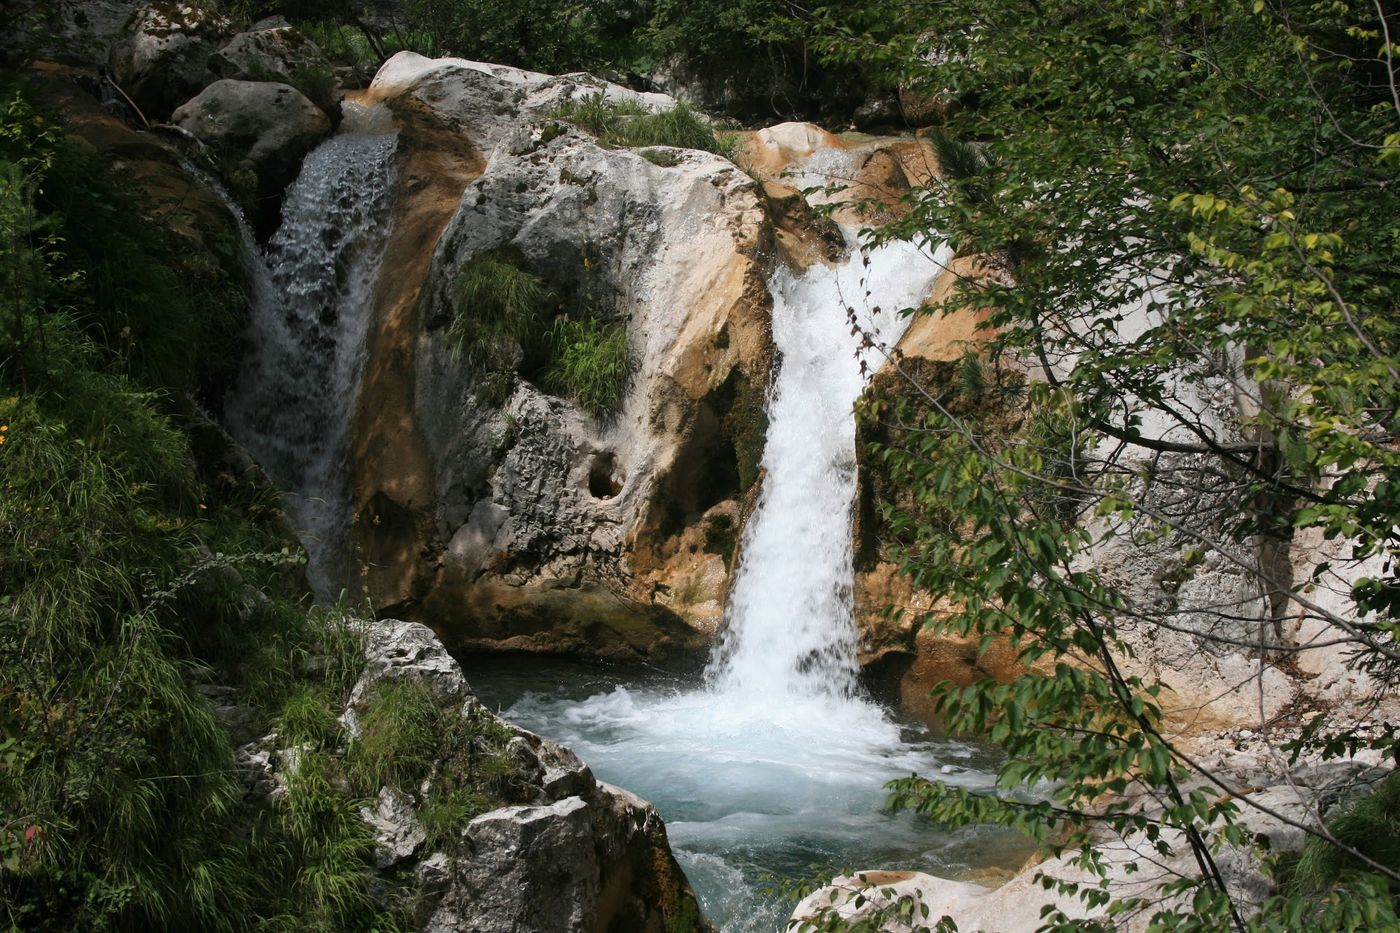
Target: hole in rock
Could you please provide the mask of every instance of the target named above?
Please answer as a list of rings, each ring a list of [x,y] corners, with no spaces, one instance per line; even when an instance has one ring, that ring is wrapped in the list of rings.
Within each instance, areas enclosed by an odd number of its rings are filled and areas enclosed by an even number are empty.
[[[594,498],[605,500],[615,498],[622,491],[622,478],[619,474],[614,453],[604,452],[594,456],[589,472],[588,483],[589,492]]]

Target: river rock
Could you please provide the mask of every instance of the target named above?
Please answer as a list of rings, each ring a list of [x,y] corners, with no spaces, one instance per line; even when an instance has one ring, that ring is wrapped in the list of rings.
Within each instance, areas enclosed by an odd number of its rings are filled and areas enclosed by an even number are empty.
[[[225,175],[238,185],[239,173],[251,173],[258,198],[277,200],[299,171],[302,159],[332,128],[324,112],[292,86],[279,83],[223,79],[214,82],[174,112],[172,121],[199,139],[223,166]]]
[[[483,726],[507,732],[506,756],[514,767],[510,791],[517,802],[476,816],[445,833],[448,842],[431,846],[419,812],[432,798],[435,781],[457,750],[446,748],[420,788],[382,786],[359,812],[375,838],[375,864],[382,874],[372,889],[402,897],[404,883],[410,883],[415,925],[423,931],[526,931],[661,930],[690,933],[699,929],[699,911],[691,888],[670,850],[664,825],[655,808],[633,794],[597,781],[571,750],[494,717],[472,694],[462,671],[431,630],[417,623],[390,620],[353,623],[364,647],[365,665],[340,718],[353,737],[374,685],[388,680],[425,683],[440,703]],[[311,746],[282,747],[274,733],[240,749],[237,758],[245,786],[254,795],[279,799]]]
[[[209,65],[217,77],[237,80],[278,82],[295,86],[334,121],[339,119],[339,99],[331,66],[318,46],[294,27],[282,21],[274,19],[237,35],[210,57]]]
[[[423,877],[420,893],[424,930],[524,931],[529,930],[581,931],[607,929],[689,931],[699,922],[693,894],[670,850],[663,822],[654,807],[634,795],[595,780],[584,764],[570,750],[506,723],[516,735],[507,748],[536,799],[532,804],[502,807],[477,817],[463,828],[464,854],[422,851],[422,832],[410,807],[381,792],[376,810],[367,815],[379,838],[382,860]],[[363,697],[364,685],[385,678],[423,678],[453,699],[465,692],[463,715],[490,716],[470,694],[462,673],[430,630],[418,624],[389,620],[366,626],[366,672],[355,692]]]
[[[171,0],[164,0],[139,8],[126,23],[123,36],[112,46],[109,61],[114,79],[150,121],[164,120],[179,106],[213,81],[216,77],[210,67],[210,56],[232,35],[231,23],[225,16],[207,7]]]
[[[1042,886],[1042,877],[1087,889],[1099,886],[1099,876],[1071,864],[1068,857],[1056,857],[1026,867],[1001,886],[995,888],[913,872],[869,871],[841,877],[801,901],[791,916],[810,925],[834,914],[850,922],[871,919],[882,909],[902,901],[913,901],[914,925],[896,916],[882,920],[880,933],[906,933],[933,928],[942,918],[950,918],[961,933],[998,933],[1038,929],[1043,924],[1042,911],[1049,906],[1061,911],[1069,920],[1090,923],[1108,918],[1106,906],[1088,907],[1076,894]],[[1164,903],[1154,896],[1157,887],[1193,871],[1195,862],[1179,834],[1165,833],[1162,837],[1173,846],[1175,854],[1164,858],[1144,837],[1107,841],[1096,848],[1107,873],[1107,887],[1116,899],[1145,897],[1146,906],[1113,918],[1112,928],[1126,933],[1146,933],[1154,912],[1167,906],[1190,912],[1189,900],[1180,895]],[[1253,914],[1272,891],[1257,854],[1249,850],[1226,846],[1213,856],[1237,908],[1247,917]]]
[[[508,807],[474,818],[465,832],[476,856],[462,864],[462,873],[426,928],[450,930],[462,929],[444,918],[473,917],[472,927],[483,932],[536,930],[581,931],[593,928],[590,908],[597,902],[599,872],[589,804],[579,797],[569,797],[545,806]]]

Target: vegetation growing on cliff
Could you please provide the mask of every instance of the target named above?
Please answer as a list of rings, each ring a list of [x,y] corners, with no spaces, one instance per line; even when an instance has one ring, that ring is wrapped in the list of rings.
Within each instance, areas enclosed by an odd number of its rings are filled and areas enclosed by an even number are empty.
[[[1172,740],[1162,712],[1172,698],[1153,680],[1127,673],[1134,632],[1185,630],[1201,644],[1254,656],[1260,673],[1292,661],[1282,626],[1309,626],[1390,691],[1400,670],[1397,415],[1400,410],[1399,112],[1392,21],[1380,6],[1263,0],[1250,6],[1186,2],[1087,7],[956,0],[931,10],[873,2],[858,21],[828,19],[835,54],[880,64],[889,80],[940,92],[956,111],[940,146],[945,177],[881,235],[947,243],[995,263],[1005,280],[964,280],[943,310],[969,305],[991,309],[986,357],[1028,360],[1037,372],[1021,397],[1040,434],[1010,436],[952,402],[960,394],[913,380],[906,402],[882,416],[899,429],[878,451],[904,497],[885,507],[893,552],[914,582],[955,606],[925,620],[940,631],[1016,647],[1030,671],[1010,683],[940,689],[950,726],[992,737],[1009,753],[999,780],[1008,789],[1054,781],[1050,799],[1036,803],[982,796],[916,777],[895,783],[893,802],[947,823],[994,821],[1022,828],[1092,872],[1108,873],[1091,846],[1098,830],[1140,839],[1152,858],[1184,853],[1193,869],[1161,891],[1184,902],[1122,897],[1092,884],[1078,890],[1087,905],[1111,904],[1112,919],[1144,911],[1158,929],[1363,929],[1395,926],[1400,868],[1389,849],[1362,846],[1340,825],[1309,828],[1313,851],[1329,851],[1348,870],[1316,874],[1307,894],[1286,887],[1254,917],[1228,893],[1218,859],[1222,845],[1248,845],[1233,817],[1251,805]],[[1173,601],[1146,603],[1095,558],[1121,541],[1177,555],[1185,578],[1209,560],[1249,580],[1249,594],[1178,614]],[[1395,725],[1315,718],[1295,748],[1333,757],[1360,746],[1397,758]],[[1351,544],[1303,580],[1281,574],[1276,555],[1305,533]],[[1321,603],[1314,588],[1345,587],[1342,608]],[[894,42],[873,42],[866,22],[900,35]],[[1070,923],[1051,912],[1047,929]]]
[[[507,399],[517,374],[537,381],[549,391],[573,400],[591,416],[600,418],[615,414],[629,386],[635,366],[624,321],[605,318],[588,307],[574,313],[558,312],[560,301],[537,274],[527,268],[524,258],[501,249],[476,255],[464,263],[455,280],[453,315],[446,334],[455,356],[470,365],[484,398],[497,405]]]
[[[661,146],[712,152],[732,159],[736,153],[736,136],[717,133],[706,118],[683,102],[668,110],[653,112],[632,101],[608,101],[602,91],[581,98],[570,100],[556,108],[553,115],[560,119],[572,122],[594,134],[604,146],[635,148]],[[656,161],[654,157],[643,151],[643,156]]]

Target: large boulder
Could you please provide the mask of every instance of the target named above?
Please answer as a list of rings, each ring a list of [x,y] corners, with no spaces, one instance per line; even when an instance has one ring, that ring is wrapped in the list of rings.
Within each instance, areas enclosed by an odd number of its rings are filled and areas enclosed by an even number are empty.
[[[628,792],[596,780],[586,765],[570,750],[497,718],[475,698],[460,668],[430,629],[413,622],[354,622],[363,644],[365,665],[339,719],[351,740],[363,736],[382,685],[422,685],[444,717],[460,717],[469,739],[440,747],[424,781],[410,788],[387,782],[370,794],[358,813],[373,836],[376,876],[370,888],[424,933],[554,931],[625,930],[694,933],[702,928],[697,899],[670,849],[664,824],[653,806]],[[275,733],[241,747],[235,755],[250,795],[284,800],[292,776],[311,754],[349,755],[347,747],[318,751],[309,745],[285,747]],[[445,825],[438,804],[450,806],[453,782],[485,754],[494,754],[491,779],[500,782],[507,803]]]
[[[694,646],[719,622],[738,520],[761,451],[763,394],[772,361],[765,280],[772,234],[758,186],[731,163],[710,153],[672,150],[655,162],[629,150],[607,148],[552,115],[563,100],[597,94],[654,109],[672,103],[658,95],[639,95],[585,76],[550,77],[508,68],[402,54],[384,65],[369,96],[394,110],[409,154],[428,148],[480,152],[486,157],[438,233],[430,264],[399,267],[396,294],[421,287],[421,299],[380,312],[371,338],[361,407],[355,432],[356,546],[368,567],[367,582],[379,605],[415,613],[458,646],[632,657]],[[486,376],[454,357],[446,337],[454,284],[463,267],[485,253],[510,253],[565,299],[607,311],[624,321],[636,366],[630,388],[615,417],[596,418],[523,376],[501,398],[483,391]],[[409,192],[423,190],[426,174],[399,172]],[[412,262],[428,258],[419,245]]]
[[[138,9],[128,20],[122,36],[111,48],[109,63],[114,79],[149,121],[165,120],[181,104],[188,100],[216,78],[210,67],[210,55],[227,41],[232,32],[230,20],[210,8],[172,0],[163,0]]]
[[[515,735],[506,746],[517,773],[513,787],[527,802],[485,812],[461,827],[456,844],[430,848],[416,813],[433,791],[429,788],[410,793],[387,786],[362,814],[377,835],[379,867],[399,877],[415,879],[415,912],[424,931],[474,930],[483,933],[524,931],[665,930],[686,933],[698,927],[699,915],[694,896],[669,847],[664,826],[655,808],[632,794],[595,780],[586,766],[568,749],[498,720],[476,701],[459,667],[428,628],[412,623],[389,620],[370,624],[365,631],[366,668],[353,691],[345,718],[353,732],[356,714],[375,685],[387,679],[425,682],[440,701],[460,707],[462,716],[492,721]],[[455,750],[443,749],[444,760]]]
[[[59,3],[52,0],[9,0],[6,4],[6,28],[0,31],[0,50],[24,49],[24,58],[39,58],[85,66],[106,60],[112,43],[122,35],[125,27],[140,4],[140,0],[69,0]]]
[[[172,121],[199,139],[211,152],[235,190],[252,188],[258,200],[270,199],[274,204],[297,174],[304,156],[331,131],[331,123],[325,113],[296,89],[286,84],[225,79],[216,81],[174,112]]]
[[[251,81],[267,81],[283,83],[296,87],[335,121],[339,115],[339,97],[332,67],[318,46],[293,26],[272,20],[265,28],[258,28],[236,35],[225,45],[211,56],[209,63],[213,72],[221,78]]]

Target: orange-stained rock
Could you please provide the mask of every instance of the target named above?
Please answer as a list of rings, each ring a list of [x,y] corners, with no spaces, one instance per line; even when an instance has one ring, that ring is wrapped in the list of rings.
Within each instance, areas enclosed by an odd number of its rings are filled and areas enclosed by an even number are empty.
[[[945,273],[940,276],[926,303],[927,308],[953,307],[952,313],[934,312],[917,315],[897,345],[899,352],[907,357],[919,357],[930,360],[949,361],[960,359],[969,351],[976,352],[989,334],[984,327],[991,313],[988,309],[961,301],[954,307],[952,303],[959,286],[976,288],[978,284],[1001,274],[990,267],[980,256],[958,256],[950,262]]]

